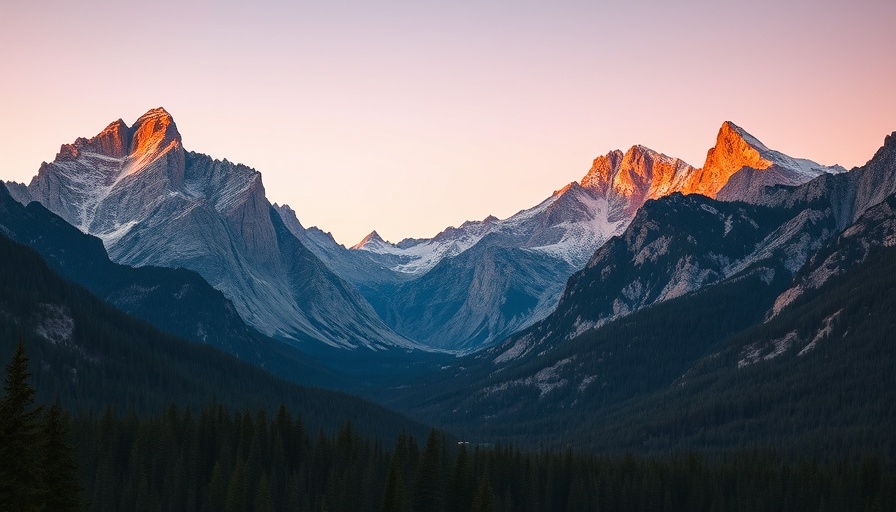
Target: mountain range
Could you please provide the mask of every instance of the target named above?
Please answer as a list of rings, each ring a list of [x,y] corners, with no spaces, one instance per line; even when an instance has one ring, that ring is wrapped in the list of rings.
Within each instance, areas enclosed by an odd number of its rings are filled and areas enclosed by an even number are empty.
[[[447,428],[462,429],[478,424],[487,437],[604,450],[661,450],[767,442],[787,450],[810,446],[817,453],[830,453],[851,442],[893,456],[891,447],[872,431],[896,424],[889,402],[893,387],[892,301],[894,289],[891,268],[896,233],[896,140],[894,133],[866,165],[838,175],[824,174],[800,186],[782,185],[764,189],[753,204],[676,193],[644,204],[625,232],[597,250],[584,269],[571,276],[556,309],[546,318],[490,348],[461,359],[443,373],[394,391],[394,405]]]
[[[678,192],[747,199],[763,186],[802,184],[822,174],[845,172],[840,166],[824,166],[808,160],[792,158],[770,149],[738,126],[726,121],[720,129],[715,146],[709,152],[701,169],[642,146],[634,146],[624,153],[617,150],[595,159],[590,170],[580,181],[567,184],[539,204],[501,221],[493,217],[449,228],[430,239],[406,239],[394,245],[383,240],[375,231],[349,250],[316,228],[304,229],[287,206],[278,209],[288,226],[322,261],[361,291],[387,324],[401,334],[429,346],[460,352],[474,351],[501,340],[549,315],[555,307],[569,275],[585,266],[596,250],[614,236],[622,234],[644,202]]]
[[[886,407],[887,392],[860,393],[891,381],[892,351],[885,333],[891,308],[889,274],[874,280],[875,268],[887,268],[896,238],[896,132],[866,165],[849,170],[783,155],[732,123],[724,123],[701,168],[638,145],[598,157],[581,180],[564,185],[541,202],[506,219],[490,217],[446,229],[432,238],[386,242],[375,231],[348,249],[320,228],[303,226],[292,207],[269,203],[257,170],[185,150],[173,118],[163,109],[152,109],[130,126],[119,119],[94,137],[63,145],[54,162],[43,164],[31,183],[0,186],[0,234],[37,252],[8,251],[19,259],[39,258],[63,277],[84,287],[108,305],[141,319],[171,335],[215,346],[290,379],[353,390],[422,420],[482,437],[607,449],[612,443],[640,450],[734,445],[736,428],[753,428],[755,418],[788,422],[813,432],[823,411],[857,444],[876,444],[862,433],[880,424],[896,424]],[[10,302],[3,312],[52,345],[70,326],[72,306],[36,305],[31,317],[20,315]],[[824,398],[831,388],[862,417],[852,423]],[[739,391],[754,393],[747,409],[733,410],[718,401]],[[753,441],[776,439],[773,429],[748,438]],[[798,391],[792,400],[779,397],[787,385]],[[849,380],[842,383],[818,382],[819,375]],[[714,405],[714,410],[689,405],[695,399]],[[663,411],[669,421],[657,420],[650,411]],[[806,442],[795,426],[792,440]]]
[[[490,217],[445,230],[431,239],[407,239],[391,245],[374,232],[349,250],[318,228],[305,229],[289,205],[273,205],[266,199],[260,173],[247,167],[185,150],[172,116],[162,108],[150,110],[130,127],[118,119],[94,137],[63,145],[54,162],[44,163],[28,187],[10,183],[10,193],[23,203],[36,200],[84,232],[99,237],[114,262],[135,266],[151,265],[195,270],[231,301],[244,321],[263,333],[301,345],[312,340],[343,348],[423,348],[467,353],[492,344],[548,316],[556,306],[568,277],[585,266],[596,250],[614,236],[622,234],[644,202],[680,191],[736,199],[756,196],[768,185],[797,185],[825,173],[844,171],[774,152],[732,122],[724,123],[702,169],[638,145],[598,157],[582,180],[564,186],[537,205],[503,220]]]

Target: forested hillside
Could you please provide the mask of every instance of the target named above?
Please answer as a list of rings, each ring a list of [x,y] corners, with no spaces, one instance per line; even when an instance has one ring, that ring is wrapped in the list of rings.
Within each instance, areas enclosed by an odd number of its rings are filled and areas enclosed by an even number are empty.
[[[57,399],[65,410],[100,413],[109,406],[124,413],[132,410],[141,415],[160,412],[172,404],[197,409],[214,402],[237,409],[262,407],[273,413],[283,403],[297,414],[302,414],[309,428],[334,431],[351,418],[359,430],[371,435],[393,436],[403,429],[423,434],[426,428],[400,415],[355,397],[342,393],[298,386],[273,376],[264,370],[209,346],[168,335],[107,305],[82,288],[61,278],[46,266],[37,253],[0,235],[0,339],[0,357],[7,360],[12,356],[17,340],[21,339],[35,364],[32,379],[38,391],[38,400],[46,404]]]
[[[433,429],[422,446],[414,435],[401,432],[393,444],[360,435],[350,422],[333,435],[310,430],[283,406],[271,417],[264,410],[235,412],[213,403],[196,412],[173,407],[156,415],[82,414],[73,419],[52,406],[46,414],[32,403],[33,391],[28,381],[28,360],[21,345],[6,370],[6,384],[0,405],[0,510],[49,510],[256,511],[435,511],[450,512],[535,511],[754,511],[891,510],[896,504],[896,474],[872,456],[855,463],[821,464],[813,460],[784,461],[760,452],[731,452],[707,458],[693,453],[658,457],[600,457],[561,452],[525,453],[511,447],[480,446],[451,442]]]

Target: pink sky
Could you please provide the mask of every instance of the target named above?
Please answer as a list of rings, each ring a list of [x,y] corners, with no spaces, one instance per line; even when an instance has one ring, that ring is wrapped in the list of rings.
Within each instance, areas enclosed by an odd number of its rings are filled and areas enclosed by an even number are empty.
[[[700,166],[723,121],[731,119],[775,150],[849,168],[864,163],[896,127],[895,1],[768,1],[488,2],[452,1],[317,2],[169,2],[3,0],[0,9],[0,179],[29,182],[43,160],[52,160],[61,144],[95,134],[118,117],[131,124],[147,109],[163,105],[175,118],[187,149],[246,164],[261,171],[270,201],[291,204],[305,226],[318,225],[349,246],[375,228],[388,240],[431,236],[446,227],[492,214],[502,218],[531,206],[587,172],[593,157],[639,143]]]

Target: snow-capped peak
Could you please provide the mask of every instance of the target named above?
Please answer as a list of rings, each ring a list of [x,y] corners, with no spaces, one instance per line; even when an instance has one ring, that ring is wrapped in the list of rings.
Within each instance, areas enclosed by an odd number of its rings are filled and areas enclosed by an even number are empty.
[[[375,251],[383,246],[392,246],[387,242],[378,234],[376,230],[374,230],[366,236],[359,242],[355,245],[351,247],[351,249],[358,250],[370,250]]]
[[[719,138],[723,138],[727,139],[733,137],[738,137],[758,151],[763,152],[771,151],[771,150],[755,137],[742,128],[730,121],[725,121],[720,129]]]
[[[145,154],[163,149],[173,142],[181,144],[181,136],[171,115],[162,107],[150,110],[138,119],[132,128],[133,133],[129,153]]]

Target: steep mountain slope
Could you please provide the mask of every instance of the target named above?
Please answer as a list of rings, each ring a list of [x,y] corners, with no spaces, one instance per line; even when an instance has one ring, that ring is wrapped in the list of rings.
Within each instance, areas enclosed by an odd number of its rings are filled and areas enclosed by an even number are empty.
[[[298,240],[321,260],[335,273],[352,283],[366,298],[378,297],[382,294],[387,294],[392,287],[413,277],[412,275],[392,271],[390,267],[400,262],[396,259],[384,254],[348,250],[336,242],[332,235],[315,227],[305,228],[298,219],[294,211],[287,205],[273,204],[275,209],[286,227]]]
[[[0,360],[9,361],[19,339],[23,340],[31,360],[32,383],[40,393],[37,399],[44,403],[58,399],[68,410],[99,413],[107,407],[144,414],[161,412],[171,404],[196,408],[218,403],[234,409],[257,411],[260,406],[273,413],[282,402],[294,414],[301,416],[306,428],[334,431],[349,421],[357,431],[393,438],[402,430],[425,436],[425,427],[398,414],[349,395],[298,386],[275,377],[254,365],[223,353],[213,347],[164,334],[147,324],[115,310],[82,288],[63,279],[46,266],[34,250],[12,241],[0,234],[0,309]]]
[[[833,219],[823,211],[770,209],[735,203],[722,203],[697,195],[683,196],[677,194],[645,204],[624,235],[613,239],[596,252],[585,268],[571,277],[551,321],[542,330],[561,332],[556,327],[571,325],[570,337],[637,310],[728,279],[749,270],[764,272],[766,282],[774,278],[774,267],[780,265],[780,271],[792,274],[836,232]],[[756,266],[763,261],[773,261],[772,267]]]
[[[841,230],[852,224],[870,208],[880,203],[887,197],[896,192],[896,132],[885,137],[884,144],[864,166],[853,169],[849,172],[835,175],[823,175],[809,182],[797,187],[778,186],[764,189],[762,194],[752,199],[751,202],[774,207],[793,207],[803,205],[815,205],[820,208],[830,208]]]
[[[36,202],[32,202],[26,208],[12,198],[0,184],[0,232],[18,242],[29,246],[38,251],[51,268],[66,278],[87,288],[96,295],[117,308],[147,321],[169,333],[199,342],[207,342],[243,358],[259,362],[256,347],[261,341],[259,335],[244,324],[231,303],[209,285],[197,274],[187,270],[150,267],[132,268],[110,262],[100,239],[84,234]]]
[[[381,348],[416,346],[387,328],[367,303],[353,288],[337,277],[285,229],[265,196],[260,174],[247,167],[185,151],[173,119],[163,108],[147,112],[130,127],[120,120],[112,124],[95,137],[63,146],[53,163],[44,163],[28,188],[29,196],[83,231],[101,238],[112,260],[134,266],[153,265],[193,269],[232,301],[244,320],[266,334],[295,341],[318,340],[335,346]]]
[[[724,449],[733,446],[774,446],[781,452],[829,458],[854,457],[872,453],[884,460],[896,461],[896,453],[890,433],[896,429],[896,413],[892,405],[896,400],[896,345],[891,341],[896,322],[892,307],[896,300],[896,249],[878,246],[871,249],[865,259],[829,280],[814,293],[806,295],[768,322],[745,331],[702,359],[666,389],[631,401],[571,430],[565,440],[575,446],[604,450],[666,451],[699,448]]]
[[[430,346],[460,351],[473,350],[512,333],[549,313],[561,288],[558,277],[569,274],[574,269],[563,259],[549,258],[530,250],[516,248],[510,243],[493,240],[503,236],[499,233],[492,233],[483,238],[482,242],[455,257],[444,259],[431,270],[416,280],[397,286],[389,302],[379,310],[384,319],[399,332]]]
[[[766,283],[763,272],[751,272],[740,278],[655,305],[568,340],[568,330],[546,335],[547,343],[536,345],[526,336],[543,322],[511,338],[512,343],[498,345],[461,359],[441,373],[392,391],[387,404],[445,428],[467,432],[470,438],[478,440],[506,439],[524,443],[535,441],[549,444],[564,438],[568,430],[583,422],[588,425],[604,411],[632,399],[656,392],[669,385],[726,338],[762,320],[764,314],[786,282],[781,278]]]
[[[207,343],[294,381],[319,385],[338,381],[336,374],[304,353],[260,333],[245,324],[230,301],[193,271],[150,266],[135,268],[110,262],[101,240],[81,232],[35,201],[24,207],[8,195],[4,186],[0,185],[0,233],[39,252],[47,264],[66,279],[81,285],[113,307],[147,322],[164,332],[196,342]]]
[[[805,295],[810,295],[830,280],[867,261],[873,252],[884,247],[893,247],[896,243],[896,195],[891,195],[879,204],[867,210],[857,221],[840,235],[835,242],[813,256],[797,276],[792,285],[777,298],[772,311],[773,316],[780,313],[783,308]]]

